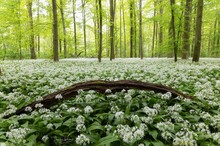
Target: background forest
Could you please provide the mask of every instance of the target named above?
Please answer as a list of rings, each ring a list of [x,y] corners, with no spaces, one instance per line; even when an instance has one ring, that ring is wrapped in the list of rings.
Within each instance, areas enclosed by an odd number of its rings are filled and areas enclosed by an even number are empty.
[[[201,52],[197,51],[202,57],[220,57],[220,2],[217,0],[186,0],[108,0],[30,0],[0,0],[0,58],[4,60],[7,59],[20,59],[53,58],[56,53],[58,58],[81,57],[99,57],[101,62],[101,57],[110,57],[111,60],[115,58],[134,57],[174,57],[174,54],[179,57],[186,59],[193,57],[196,41],[201,43]],[[198,29],[197,21],[201,20],[201,41],[198,37]],[[57,23],[57,32],[53,33],[56,27]]]

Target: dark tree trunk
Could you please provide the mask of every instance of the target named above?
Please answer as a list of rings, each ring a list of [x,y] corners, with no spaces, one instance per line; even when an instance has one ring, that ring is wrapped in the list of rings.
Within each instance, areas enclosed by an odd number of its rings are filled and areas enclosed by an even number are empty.
[[[76,9],[76,4],[75,0],[73,0],[73,16],[74,30],[74,44],[75,50],[74,48],[75,56],[77,56],[77,38],[76,25],[76,15],[75,17]]]
[[[110,60],[114,59],[114,44],[115,46],[114,41],[115,41],[114,38],[115,40],[114,35],[114,27],[115,13],[115,9],[116,1],[114,0],[110,0],[110,48],[111,46],[110,53]]]
[[[191,18],[192,4],[192,0],[186,0],[185,10],[184,15],[184,23],[183,38],[182,53],[182,59],[187,59],[189,58],[190,50],[190,34]]]
[[[203,0],[198,0],[197,11],[196,26],[195,42],[194,51],[193,58],[193,62],[198,62],[200,57],[201,41],[202,24],[203,8]]]
[[[121,55],[119,55],[121,59],[122,55],[122,7],[120,3],[120,53],[119,54]]]
[[[98,24],[99,28],[99,49],[98,58],[99,62],[101,62],[102,52],[102,5],[101,0],[98,0],[99,12],[99,26]]]
[[[133,43],[134,39],[134,0],[130,0],[130,58],[133,58],[134,45],[134,41]]]
[[[87,49],[86,36],[86,19],[85,14],[86,16],[85,11],[85,2],[86,4],[85,0],[82,0],[82,10],[83,24],[83,29],[84,43],[84,54],[86,58],[87,54]]]
[[[140,0],[139,5],[139,12],[140,10],[139,14],[140,12],[139,16],[140,14],[139,19],[140,17],[139,22],[139,46],[140,50],[139,48],[140,52],[140,58],[143,59],[143,49],[142,34],[142,0]]]
[[[133,89],[142,90],[153,91],[157,93],[165,93],[170,92],[172,97],[175,97],[180,96],[184,98],[193,99],[193,97],[186,94],[184,94],[170,87],[162,85],[145,82],[130,80],[109,81],[96,80],[94,81],[90,81],[86,82],[78,83],[66,88],[50,94],[44,96],[42,101],[36,101],[28,105],[23,107],[15,112],[14,114],[8,115],[2,118],[8,118],[12,116],[13,115],[19,115],[23,113],[29,113],[24,109],[29,106],[30,107],[34,110],[36,109],[35,105],[40,103],[43,104],[44,109],[45,108],[49,108],[53,105],[58,103],[62,101],[59,99],[54,98],[59,94],[63,96],[62,100],[64,100],[76,97],[77,94],[78,96],[78,90],[82,88],[83,91],[94,90],[103,94],[105,94],[106,89],[111,89],[112,93],[119,92],[124,89],[125,90]]]
[[[162,4],[163,0],[160,0],[160,11],[159,9],[160,16],[159,31],[159,46],[158,50],[159,48],[158,53],[158,57],[161,57],[162,53],[163,45],[163,26],[162,21],[163,17],[162,19],[163,15],[163,5]]]
[[[59,57],[58,46],[58,28],[57,13],[57,4],[56,0],[52,0],[52,4],[53,18],[53,60],[55,61],[59,61]]]
[[[176,42],[176,38],[175,23],[174,8],[173,6],[175,5],[175,0],[170,0],[171,10],[171,23],[172,37],[172,43],[173,41],[172,45],[173,43],[172,47],[174,48],[174,60],[176,63],[177,59],[177,51],[178,47]]]
[[[31,59],[36,59],[36,55],[34,45],[35,44],[34,37],[34,29],[33,22],[32,7],[32,0],[29,0],[28,3],[28,8],[29,20],[30,34],[30,44],[29,42],[30,47]]]
[[[63,0],[60,0],[60,9],[62,21],[63,31],[64,38],[63,39],[63,43],[64,47],[63,45],[64,49],[64,58],[68,57],[67,56],[66,40],[66,28],[64,15],[63,6]]]

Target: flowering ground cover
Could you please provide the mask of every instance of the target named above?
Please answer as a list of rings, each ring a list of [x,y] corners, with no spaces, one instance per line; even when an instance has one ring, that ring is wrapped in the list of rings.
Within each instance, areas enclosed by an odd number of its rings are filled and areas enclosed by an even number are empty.
[[[8,61],[0,62],[3,74],[0,78],[0,145],[26,145],[30,146],[41,145],[74,145],[109,146],[161,146],[165,145],[186,146],[213,146],[220,145],[220,61],[212,59],[204,59],[198,63],[192,63],[189,61],[180,61],[176,63],[168,59],[141,60],[133,59],[119,59],[112,62],[105,60],[101,63],[91,59],[63,60],[57,63],[45,60],[35,61]],[[45,108],[40,104],[36,104],[37,110],[33,111],[29,106],[25,109],[30,113],[13,116],[7,119],[3,119],[2,117],[12,113],[25,105],[37,100],[42,100],[43,96],[58,90],[79,82],[98,79],[107,80],[118,80],[123,79],[146,81],[166,85],[174,88],[184,93],[194,96],[194,100],[186,99],[180,97],[172,98],[170,93],[160,94],[151,91],[133,90],[122,90],[121,92],[113,93],[107,89],[105,94],[98,93],[92,90],[88,91],[79,90],[77,96],[61,102],[49,108]],[[57,95],[56,99],[62,99],[62,95]]]

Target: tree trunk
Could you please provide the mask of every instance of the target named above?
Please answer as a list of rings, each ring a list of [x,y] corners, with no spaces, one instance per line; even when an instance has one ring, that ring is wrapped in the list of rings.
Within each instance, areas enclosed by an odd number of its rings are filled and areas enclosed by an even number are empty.
[[[77,56],[77,38],[76,25],[76,15],[75,17],[76,9],[76,0],[73,0],[73,16],[74,30],[74,44],[75,50],[74,48],[75,56]]]
[[[187,59],[189,58],[190,48],[190,34],[191,18],[192,2],[192,0],[186,0],[185,10],[184,15],[184,24],[183,39],[182,51],[183,51],[182,55],[182,59]]]
[[[40,13],[39,15],[40,11],[40,0],[38,0],[37,7],[37,19],[38,27],[37,40],[37,45],[38,57],[40,57],[40,31],[39,33],[40,29]]]
[[[160,17],[159,32],[159,44],[158,53],[158,57],[161,57],[162,53],[163,45],[163,26],[162,21],[163,17],[162,19],[163,15],[163,5],[162,4],[163,0],[160,0],[160,11],[159,9]]]
[[[67,56],[66,40],[66,28],[64,15],[63,8],[63,0],[60,0],[60,9],[62,21],[63,31],[64,38],[63,38],[64,52],[64,58],[68,57]]]
[[[29,20],[30,34],[30,44],[29,42],[30,47],[31,59],[36,59],[36,55],[34,45],[35,44],[34,37],[34,29],[33,22],[32,7],[32,0],[29,0],[28,3],[28,8]]]
[[[156,20],[153,20],[153,31],[152,44],[152,50],[151,54],[152,52],[151,57],[154,57],[155,43],[155,37],[157,33],[156,32]],[[153,15],[155,19],[156,13],[156,6],[157,4],[156,0],[154,0],[154,15]]]
[[[126,36],[126,31],[125,18],[125,12],[123,0],[122,1],[122,11],[123,17],[122,15],[123,19],[123,25],[124,39],[124,52],[123,50],[124,54],[123,52],[125,59],[126,57],[127,52],[126,54],[127,47]]]
[[[140,17],[139,22],[139,46],[140,50],[139,48],[140,52],[140,58],[143,59],[143,49],[142,34],[142,0],[140,0],[139,5],[139,14],[140,12],[139,16],[140,14],[139,19]]]
[[[52,4],[53,18],[53,60],[55,61],[59,61],[59,57],[58,46],[58,28],[57,13],[57,4],[56,0],[52,0]]]
[[[157,93],[165,93],[170,92],[172,97],[176,97],[178,96],[189,99],[193,99],[193,97],[186,94],[184,94],[178,91],[173,88],[167,86],[145,82],[129,80],[109,81],[96,80],[94,81],[90,81],[86,82],[78,83],[66,88],[50,94],[44,96],[42,101],[38,101],[32,102],[32,103],[21,108],[14,113],[3,117],[4,118],[8,118],[12,116],[13,115],[19,115],[23,113],[29,113],[25,110],[27,106],[28,107],[31,107],[33,111],[34,110],[37,109],[35,105],[40,103],[43,104],[44,109],[45,108],[49,108],[53,105],[58,103],[62,101],[62,100],[66,100],[71,98],[75,98],[78,94],[78,90],[82,88],[83,91],[94,90],[103,94],[105,94],[106,89],[110,89],[112,93],[119,92],[123,90],[135,89],[140,90],[153,91]],[[64,98],[60,99],[56,99],[56,95],[60,95]]]
[[[115,4],[116,4],[115,0],[110,0],[110,48],[111,46],[110,53],[110,60],[112,61],[113,58],[114,60],[114,44],[115,46],[114,41],[114,26],[115,12]]]
[[[134,43],[133,45],[134,41],[133,43],[134,37],[134,11],[133,13],[134,7],[134,1],[132,0],[130,0],[130,58],[133,58],[133,53],[134,47],[133,49],[134,45],[133,47]]]
[[[173,45],[172,45],[174,49],[174,60],[176,63],[177,59],[177,49],[178,47],[176,42],[176,38],[175,25],[175,20],[174,11],[174,7],[173,7],[175,4],[175,0],[170,0],[171,10],[171,25],[172,33],[172,37],[173,41],[172,39],[173,44],[172,42]]]
[[[194,62],[198,62],[199,60],[200,54],[201,44],[201,40],[202,24],[203,8],[203,0],[198,0],[197,11],[196,26],[195,42],[194,50],[193,59]]]
[[[122,55],[122,7],[120,3],[120,39],[119,37],[120,41],[120,55],[119,55],[121,59]]]
[[[84,43],[84,52],[85,58],[87,55],[87,49],[86,36],[86,21],[85,14],[86,16],[85,11],[85,0],[82,0],[82,10],[83,24],[83,29]]]
[[[102,7],[101,0],[98,0],[99,12],[99,26],[98,24],[99,28],[99,49],[98,58],[99,62],[101,62],[102,52]]]

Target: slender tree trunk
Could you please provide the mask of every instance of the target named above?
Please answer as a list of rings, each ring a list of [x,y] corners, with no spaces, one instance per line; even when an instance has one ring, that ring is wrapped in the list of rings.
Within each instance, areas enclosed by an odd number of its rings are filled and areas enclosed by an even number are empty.
[[[158,50],[159,48],[158,53],[158,57],[161,57],[162,53],[163,45],[163,26],[162,21],[163,17],[162,19],[163,15],[163,5],[162,4],[163,0],[160,0],[159,4],[160,2],[160,11],[159,9],[160,16],[159,31],[159,46]]]
[[[111,46],[110,53],[110,60],[112,61],[113,58],[114,60],[114,44],[115,46],[114,41],[114,21],[115,11],[114,13],[115,9],[115,1],[114,0],[110,0],[110,48]]]
[[[59,48],[61,54],[62,52],[62,39],[59,39]]]
[[[127,52],[126,54],[127,47],[126,36],[126,31],[125,18],[125,12],[123,0],[122,1],[122,11],[123,17],[122,15],[123,19],[123,25],[124,39],[124,52],[123,50],[124,54],[123,52],[125,59],[126,57]]]
[[[198,62],[199,60],[200,54],[201,44],[201,40],[202,24],[203,8],[203,0],[198,0],[197,11],[196,26],[195,42],[194,52],[193,56],[193,60],[194,62]]]
[[[101,0],[98,0],[99,10],[99,49],[98,58],[99,62],[101,62],[102,52],[102,7]]]
[[[21,4],[20,0],[18,1],[19,9],[18,15],[19,19],[18,24],[19,34],[18,39],[19,53],[19,58],[21,61],[22,57],[22,38],[21,25],[21,10],[20,6]]]
[[[76,9],[76,0],[73,0],[73,17],[74,31],[74,48],[75,46],[74,53],[76,57],[77,55],[77,38],[76,25],[76,15],[75,17]]]
[[[173,7],[175,4],[175,0],[170,0],[171,10],[171,25],[172,33],[173,43],[172,44],[174,45],[172,45],[174,49],[174,60],[176,63],[177,59],[177,49],[178,47],[176,42],[176,38],[175,25],[175,20],[174,11],[174,7]]]
[[[64,58],[68,57],[67,56],[66,40],[66,28],[64,15],[63,8],[63,0],[60,0],[60,9],[62,21],[63,30],[64,40],[63,38],[64,52]]]
[[[139,42],[140,54],[140,58],[143,59],[143,49],[142,34],[142,0],[140,0],[139,5],[139,12],[140,10],[139,14],[140,12],[139,16],[140,14],[139,19],[140,17],[139,22]]]
[[[184,15],[184,24],[183,39],[183,43],[182,48],[183,52],[182,55],[182,59],[187,59],[189,58],[190,48],[190,34],[191,18],[192,2],[192,0],[186,0],[185,10]]]
[[[121,59],[122,55],[122,7],[120,3],[120,55],[119,55]]]
[[[32,0],[29,0],[28,3],[28,8],[29,20],[30,34],[30,45],[29,43],[30,47],[31,59],[36,59],[36,55],[34,45],[35,44],[34,39],[34,29],[33,22],[32,7]]]
[[[58,27],[57,12],[57,4],[56,0],[52,0],[52,4],[53,18],[53,60],[55,61],[59,61],[59,57],[58,46]]]
[[[133,20],[134,26],[134,34],[133,38],[134,42],[134,48],[133,46],[134,50],[134,56],[136,59],[137,55],[137,37],[138,39],[137,34],[137,25],[136,21],[137,23],[136,15],[135,2],[134,0],[134,8],[133,12],[134,16],[134,22]]]
[[[134,41],[133,43],[134,33],[134,17],[133,19],[134,15],[133,13],[134,7],[134,6],[133,2],[134,4],[133,0],[130,0],[130,58],[133,58],[133,53],[134,47],[133,49],[134,45],[133,47],[134,43],[133,45]]]
[[[154,57],[155,43],[156,29],[156,20],[153,20],[153,31],[152,44],[152,50],[151,54],[152,52],[151,57]],[[154,15],[153,15],[155,19],[156,13],[156,7],[157,3],[156,0],[154,0]]]
[[[84,52],[85,58],[87,55],[87,49],[86,36],[86,21],[85,14],[86,16],[85,11],[85,0],[82,0],[82,10],[83,24],[83,29],[84,43]]]
[[[40,31],[39,33],[40,29],[40,26],[39,28],[40,24],[40,13],[39,15],[40,11],[40,0],[38,0],[38,4],[36,5],[38,5],[37,10],[37,19],[38,27],[37,40],[37,47],[38,53],[38,57],[40,57]]]
[[[213,40],[212,45],[212,49],[214,52],[216,48],[216,44],[217,40],[216,42],[217,38],[216,35],[217,37],[216,33],[217,29],[218,18],[216,16],[215,20],[214,25],[213,31],[214,29]],[[210,54],[213,55],[215,54]]]

